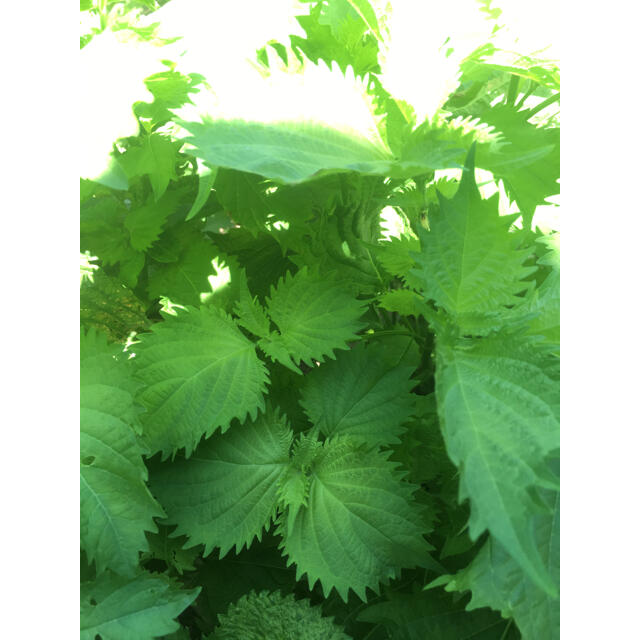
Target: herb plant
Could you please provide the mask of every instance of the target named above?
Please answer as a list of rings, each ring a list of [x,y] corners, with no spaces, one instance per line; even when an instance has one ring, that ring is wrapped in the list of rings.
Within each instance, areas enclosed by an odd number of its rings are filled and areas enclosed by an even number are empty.
[[[94,126],[108,142],[81,170],[81,638],[85,640],[199,639],[542,640],[559,638],[559,233],[548,217],[559,189],[559,71],[553,59],[507,48],[500,10],[488,1],[467,3],[486,32],[471,39],[432,9],[423,25],[437,38],[432,51],[397,34],[408,3],[355,0],[303,1],[280,15],[285,35],[253,33],[244,52],[236,41],[226,54],[211,33],[202,58],[190,56],[199,43],[170,31],[173,24],[209,23],[214,36],[243,24],[206,19],[202,2],[83,2],[82,60],[99,81],[105,60],[121,74],[122,93]],[[408,85],[392,74],[403,46],[414,57]],[[262,25],[258,4],[239,4],[254,27]],[[87,95],[97,109],[108,94]],[[111,54],[126,51],[119,67]]]

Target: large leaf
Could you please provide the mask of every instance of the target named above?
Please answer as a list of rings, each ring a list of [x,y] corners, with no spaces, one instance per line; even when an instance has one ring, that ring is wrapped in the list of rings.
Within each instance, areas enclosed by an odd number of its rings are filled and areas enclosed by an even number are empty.
[[[495,337],[450,343],[443,338],[438,342],[436,380],[438,408],[447,450],[453,462],[460,467],[460,499],[471,498],[470,536],[475,540],[486,528],[501,543],[534,582],[552,595],[558,589],[539,555],[532,528],[532,519],[541,509],[538,491],[558,484],[547,468],[547,456],[559,448],[558,360],[535,340],[517,336],[500,335]]]
[[[328,362],[313,370],[307,375],[301,403],[313,424],[328,436],[343,433],[362,438],[371,443],[386,444],[399,441],[398,437],[403,422],[411,413],[414,402],[410,392],[415,383],[411,382],[410,378],[418,363],[418,354],[414,343],[405,337],[393,337],[389,339],[374,342],[367,347],[362,342],[349,351],[339,353],[335,361]]]
[[[196,598],[201,589],[181,590],[163,575],[143,573],[131,581],[106,574],[97,581],[81,584],[81,625],[80,636],[81,640],[94,640],[99,635],[102,640],[149,640],[160,637],[178,630],[180,624],[175,620]]]
[[[145,531],[157,531],[152,518],[164,516],[163,511],[146,488],[147,470],[142,458],[143,451],[138,444],[134,428],[137,423],[137,410],[134,404],[135,384],[131,379],[126,363],[114,359],[119,347],[108,347],[104,337],[92,330],[81,334],[81,429],[80,442],[81,482],[80,501],[81,547],[86,551],[89,562],[95,561],[97,573],[102,573],[107,567],[120,574],[130,576],[135,573],[138,562],[138,553],[148,549]]]
[[[345,602],[350,588],[362,599],[366,600],[366,589],[370,588],[377,592],[380,585],[399,575],[400,568],[421,565],[429,560],[429,546],[421,535],[426,531],[418,507],[411,500],[416,487],[402,480],[402,474],[395,470],[395,465],[387,460],[388,455],[369,449],[344,436],[327,442],[317,452],[312,464],[306,467],[309,478],[308,503],[295,511],[284,514],[279,521],[279,531],[284,537],[283,546],[289,562],[297,564],[297,580],[307,573],[310,589],[319,580],[326,598],[334,586]]]
[[[319,172],[328,170],[341,171],[352,170],[367,174],[384,175],[388,173],[393,159],[389,151],[383,147],[355,134],[346,133],[315,122],[299,122],[265,123],[240,120],[215,120],[205,117],[202,122],[180,122],[192,135],[184,139],[196,148],[190,152],[210,164],[257,174],[286,183],[294,183],[309,179]]]
[[[365,325],[358,320],[363,313],[364,303],[354,298],[336,281],[328,280],[303,268],[293,276],[283,277],[276,288],[272,288],[271,294],[267,301],[267,311],[278,329],[268,338],[261,339],[258,344],[269,356],[294,370],[298,370],[296,364],[301,361],[310,366],[316,360],[322,362],[326,356],[334,358],[334,349],[347,349],[347,341],[357,339],[356,333]]]
[[[312,607],[309,599],[295,600],[293,595],[282,596],[279,592],[264,592],[256,593],[252,591],[230,606],[226,613],[219,616],[219,625],[216,629],[215,638],[221,640],[350,640],[348,636],[329,618],[323,617],[320,607]]]
[[[188,457],[203,436],[208,437],[218,428],[225,432],[234,418],[242,420],[248,415],[255,419],[258,410],[264,409],[263,395],[268,378],[265,366],[258,358],[253,344],[240,331],[229,317],[215,309],[189,307],[175,316],[167,315],[164,321],[153,326],[152,333],[141,335],[141,343],[136,346],[136,376],[144,386],[138,398],[145,409],[143,437],[152,453],[161,451],[164,459],[184,446]]]
[[[523,300],[515,295],[527,288],[522,281],[532,270],[523,266],[527,251],[517,249],[517,237],[508,231],[514,216],[500,216],[498,212],[498,195],[482,201],[475,182],[473,150],[469,154],[460,187],[452,200],[440,196],[440,209],[429,218],[430,231],[420,230],[422,252],[413,254],[417,265],[410,273],[410,283],[451,314],[464,333],[475,330],[476,313],[496,313]]]
[[[560,639],[560,611],[559,600],[548,596],[531,581],[495,538],[490,537],[469,567],[459,572],[450,580],[446,589],[460,591],[471,590],[472,598],[466,609],[470,610],[488,606],[501,612],[504,617],[513,617],[522,633],[523,640],[536,640],[540,638],[555,640]],[[553,513],[537,516],[534,523],[535,535],[543,559],[555,581],[559,583],[559,557],[560,553],[559,524],[559,494],[555,495]]]
[[[276,508],[278,483],[287,465],[292,435],[283,418],[270,411],[253,422],[248,421],[224,434],[217,434],[201,444],[191,458],[158,465],[152,472],[151,485],[154,492],[167,511],[169,523],[178,525],[174,535],[186,535],[190,538],[189,546],[204,544],[206,556],[217,546],[222,558],[235,545],[237,554],[245,545],[249,547],[255,537],[261,538],[263,529],[268,527]]]

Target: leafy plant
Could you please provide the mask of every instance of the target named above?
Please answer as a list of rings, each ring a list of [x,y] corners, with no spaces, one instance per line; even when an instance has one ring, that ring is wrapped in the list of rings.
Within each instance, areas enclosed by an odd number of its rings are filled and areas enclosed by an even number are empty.
[[[82,169],[80,194],[81,268],[81,638],[86,639],[192,638],[517,639],[559,638],[559,240],[550,200],[558,195],[559,73],[556,63],[539,52],[517,50],[497,7],[486,1],[466,8],[482,27],[471,34],[445,15],[424,36],[425,67],[401,28],[411,18],[402,1],[336,0],[301,2],[296,16],[277,8],[245,30],[220,12],[211,28],[242,34],[226,56],[217,38],[182,34],[178,26],[207,21],[205,3],[81,2],[81,12],[96,19],[81,38],[83,61],[91,68],[122,48],[131,64],[118,104],[103,116],[112,144]],[[408,46],[423,74],[407,86],[393,74]]]

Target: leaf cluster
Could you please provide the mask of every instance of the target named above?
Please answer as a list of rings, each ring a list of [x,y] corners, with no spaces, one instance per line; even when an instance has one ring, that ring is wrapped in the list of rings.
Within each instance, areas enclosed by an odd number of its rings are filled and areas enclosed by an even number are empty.
[[[426,119],[418,121],[419,110],[391,83],[388,64],[394,26],[393,1],[339,0],[300,3],[297,32],[284,41],[266,38],[235,69],[251,86],[258,109],[225,95],[225,74],[216,75],[209,60],[190,67],[156,28],[163,17],[162,1],[81,2],[81,12],[99,21],[82,39],[83,46],[117,30],[160,50],[166,70],[139,79],[152,98],[130,104],[138,134],[115,140],[101,175],[82,174],[80,187],[81,437],[81,636],[82,640],[283,638],[378,640],[559,638],[559,236],[535,224],[559,189],[559,72],[555,63],[527,52],[519,56],[500,46],[499,12],[480,2],[491,36],[459,61],[458,85]],[[327,94],[326,119],[305,96]]]

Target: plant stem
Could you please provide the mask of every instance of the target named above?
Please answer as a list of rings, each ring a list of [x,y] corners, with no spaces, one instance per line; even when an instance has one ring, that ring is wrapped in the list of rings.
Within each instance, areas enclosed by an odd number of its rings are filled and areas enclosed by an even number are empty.
[[[560,94],[559,92],[548,98],[530,110],[529,118],[547,107],[560,99]]]

